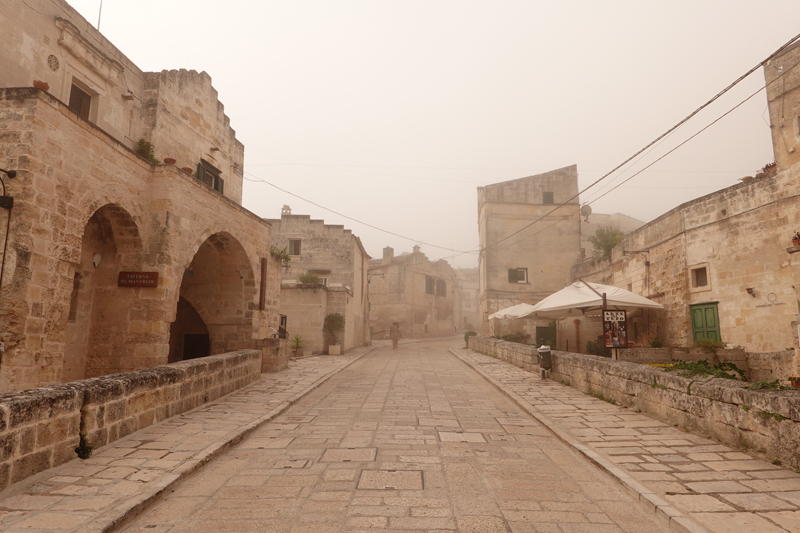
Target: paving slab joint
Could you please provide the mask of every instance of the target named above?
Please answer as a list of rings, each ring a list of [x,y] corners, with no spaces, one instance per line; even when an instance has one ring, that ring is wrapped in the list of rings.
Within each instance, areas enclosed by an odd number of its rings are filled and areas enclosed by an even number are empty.
[[[135,497],[86,524],[80,526],[72,531],[76,533],[111,533],[118,530],[132,519],[139,515],[156,503],[162,496],[172,490],[182,481],[199,470],[203,466],[243,440],[247,436],[288,409],[295,403],[330,379],[374,350],[381,347],[370,347],[361,354],[342,366],[322,376],[310,385],[258,419],[240,427],[220,441],[211,445],[194,460],[185,464],[177,473],[173,472],[164,476],[158,481],[154,481],[153,490]],[[240,392],[248,387],[235,391]],[[259,382],[254,382],[251,386]]]
[[[671,530],[681,533],[711,533],[670,505],[640,483],[626,474],[612,463],[604,458],[590,446],[579,441],[574,437],[559,427],[532,405],[515,393],[504,388],[502,384],[479,367],[461,356],[458,352],[459,348],[449,348],[450,353],[476,372],[490,384],[540,423],[558,439],[573,449],[586,459],[615,480],[646,509],[668,525]],[[504,364],[499,359],[495,364]]]

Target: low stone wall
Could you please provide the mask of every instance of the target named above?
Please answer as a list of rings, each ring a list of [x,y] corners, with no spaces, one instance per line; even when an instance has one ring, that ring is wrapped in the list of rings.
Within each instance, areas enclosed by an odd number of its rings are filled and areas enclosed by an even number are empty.
[[[0,395],[0,490],[27,477],[75,458],[81,435],[85,436],[87,444],[95,448],[106,444],[150,425],[218,398],[259,379],[261,374],[262,350],[242,350],[152,368]]]
[[[278,372],[289,367],[289,348],[287,339],[273,338],[266,338],[255,341],[255,347],[262,349],[262,358],[261,373],[269,373]]]
[[[551,374],[552,379],[618,404],[636,408],[695,433],[708,436],[735,448],[745,449],[760,454],[769,460],[778,459],[785,466],[800,468],[800,391],[753,391],[742,388],[746,385],[737,381],[710,377],[697,379],[687,378],[649,366],[588,355],[554,351],[552,355],[553,367]],[[487,338],[471,337],[468,344],[472,350],[501,359],[524,368],[528,365],[535,372],[539,372],[536,348]]]

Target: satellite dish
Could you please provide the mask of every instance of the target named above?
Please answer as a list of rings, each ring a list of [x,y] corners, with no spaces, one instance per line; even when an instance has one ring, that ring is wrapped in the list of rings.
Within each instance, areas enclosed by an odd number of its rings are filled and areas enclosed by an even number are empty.
[[[585,217],[584,223],[585,222],[589,223],[588,218],[591,213],[592,213],[592,209],[590,205],[586,204],[580,208],[580,215],[584,217]]]

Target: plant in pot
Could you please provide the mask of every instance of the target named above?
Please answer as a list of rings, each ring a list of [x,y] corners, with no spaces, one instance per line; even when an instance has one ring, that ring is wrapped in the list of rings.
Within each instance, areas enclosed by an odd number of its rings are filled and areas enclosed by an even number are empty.
[[[800,388],[800,377],[790,377],[792,376],[788,377],[788,381],[790,382],[791,386],[796,388]]]
[[[297,356],[299,351],[303,349],[302,348],[304,343],[304,338],[300,335],[296,333],[290,340],[291,347],[295,356]]]
[[[800,246],[800,231],[796,231],[792,238],[792,242],[794,246]]]
[[[345,317],[339,313],[330,313],[325,316],[323,327],[323,331],[325,342],[328,346],[328,353],[331,355],[339,355],[341,352],[341,346],[337,344],[337,333],[343,330],[345,325]]]

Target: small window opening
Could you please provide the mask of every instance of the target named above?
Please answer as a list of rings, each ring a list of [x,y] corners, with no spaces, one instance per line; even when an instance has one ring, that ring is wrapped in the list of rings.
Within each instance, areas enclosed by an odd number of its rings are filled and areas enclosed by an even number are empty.
[[[447,295],[447,286],[446,281],[442,280],[437,280],[436,285],[436,295],[442,297],[446,297]]]
[[[202,158],[197,168],[197,179],[208,186],[220,193],[224,193],[224,180],[221,176],[221,171]]]
[[[543,192],[543,204],[547,205],[551,205],[554,204],[554,193],[552,192]]]
[[[291,256],[297,256],[301,255],[301,239],[290,239],[288,245],[288,254]]]
[[[692,272],[692,288],[704,287],[708,285],[708,279],[707,270],[705,266],[700,268],[694,269],[690,272]]]
[[[508,279],[509,283],[528,283],[528,268],[513,268],[508,270]]]
[[[90,94],[73,83],[71,87],[69,102],[69,108],[79,115],[82,119],[89,120],[90,111],[92,98]]]
[[[426,294],[433,295],[435,294],[435,281],[433,277],[429,276],[426,275],[425,279],[426,285]]]

